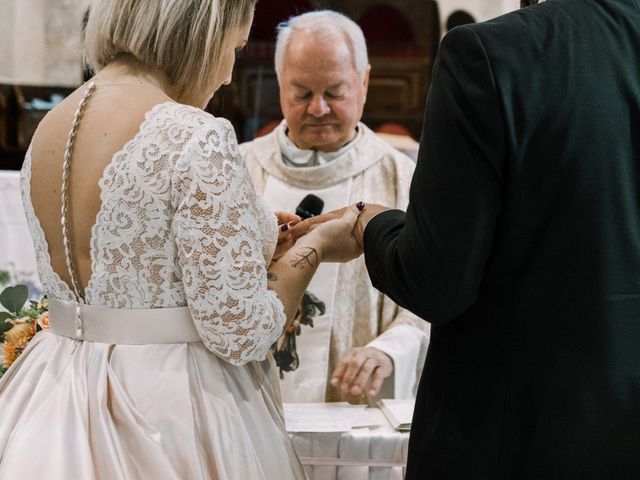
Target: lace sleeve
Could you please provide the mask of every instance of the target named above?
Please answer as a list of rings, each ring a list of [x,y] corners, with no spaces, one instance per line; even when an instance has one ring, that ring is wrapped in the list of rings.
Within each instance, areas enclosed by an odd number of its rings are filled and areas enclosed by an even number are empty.
[[[187,146],[183,157],[178,160],[174,173],[172,202],[174,210],[173,229],[185,293],[197,329],[206,347],[221,358],[236,365],[265,358],[270,347],[281,333],[285,320],[284,308],[275,293],[267,289],[267,267],[262,246],[260,210],[255,205],[256,196],[244,165],[238,152],[237,141],[231,125],[225,120],[217,119],[197,131]]]

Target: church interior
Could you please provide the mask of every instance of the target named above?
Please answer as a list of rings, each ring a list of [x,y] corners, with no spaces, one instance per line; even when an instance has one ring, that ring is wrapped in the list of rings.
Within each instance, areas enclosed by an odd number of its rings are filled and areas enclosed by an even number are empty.
[[[458,25],[486,20],[515,9],[519,6],[512,0],[427,0],[260,0],[257,4],[254,23],[249,44],[236,63],[233,82],[218,93],[207,108],[210,113],[228,118],[234,125],[239,141],[247,141],[268,132],[282,119],[273,60],[277,24],[292,16],[313,10],[330,9],[346,14],[361,26],[366,39],[372,71],[363,122],[378,132],[405,137],[398,144],[414,148],[419,139],[432,70],[440,39],[450,29]],[[91,75],[83,70],[80,41],[82,17],[89,1],[0,0],[0,169],[16,170],[20,168],[32,136],[39,122],[52,107]]]
[[[0,480],[41,478],[367,480],[640,478],[640,73],[640,0],[0,0]]]

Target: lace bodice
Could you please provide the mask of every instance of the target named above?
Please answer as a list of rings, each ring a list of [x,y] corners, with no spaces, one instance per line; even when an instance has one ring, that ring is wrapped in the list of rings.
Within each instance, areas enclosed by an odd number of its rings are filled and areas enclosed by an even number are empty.
[[[285,319],[282,303],[267,287],[266,273],[277,239],[275,216],[255,192],[239,152],[234,131],[228,121],[213,117],[198,109],[166,101],[149,111],[136,136],[115,154],[100,180],[101,207],[92,230],[91,243],[92,275],[85,291],[85,303],[116,308],[158,308],[188,305],[199,333],[205,345],[216,354],[234,364],[262,359],[281,332]],[[51,297],[75,302],[75,296],[69,287],[53,270],[44,233],[36,216],[30,199],[31,153],[29,148],[23,167],[21,178],[24,205],[33,238],[39,274],[45,291]]]

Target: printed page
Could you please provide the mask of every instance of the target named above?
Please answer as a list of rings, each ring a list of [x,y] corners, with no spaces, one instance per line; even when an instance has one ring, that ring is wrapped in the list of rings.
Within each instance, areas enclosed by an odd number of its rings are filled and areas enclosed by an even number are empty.
[[[342,432],[351,430],[354,427],[361,427],[367,424],[365,412],[367,405],[351,405],[346,402],[337,402],[333,403],[284,403],[284,413],[287,432]]]

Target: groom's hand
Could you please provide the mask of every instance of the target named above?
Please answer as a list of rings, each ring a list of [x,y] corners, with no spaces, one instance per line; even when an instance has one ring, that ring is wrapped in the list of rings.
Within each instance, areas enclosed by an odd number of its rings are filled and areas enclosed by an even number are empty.
[[[352,233],[357,243],[361,246],[363,245],[364,232],[369,221],[376,215],[385,211],[389,210],[389,207],[375,204],[368,204],[364,203],[364,208],[359,216]],[[309,218],[295,225],[291,230],[291,236],[294,238],[299,238],[305,235],[315,226],[341,216],[348,207],[345,207],[340,209],[329,212],[325,214]]]
[[[341,217],[344,212],[348,207],[344,207],[344,208],[306,219],[301,222],[296,224],[291,228],[290,233],[293,238],[299,238],[305,235],[315,226],[328,221],[334,219]]]
[[[368,384],[367,393],[372,396],[376,395],[382,386],[384,379],[390,376],[393,372],[393,363],[390,357],[379,349],[372,347],[355,347],[340,361],[331,378],[331,385],[340,389],[344,392],[354,395],[359,395],[363,393]]]
[[[357,243],[362,247],[364,246],[364,234],[366,227],[371,219],[378,214],[383,212],[389,210],[389,207],[384,206],[375,204],[365,204],[364,208],[359,217],[356,223],[352,234]]]

